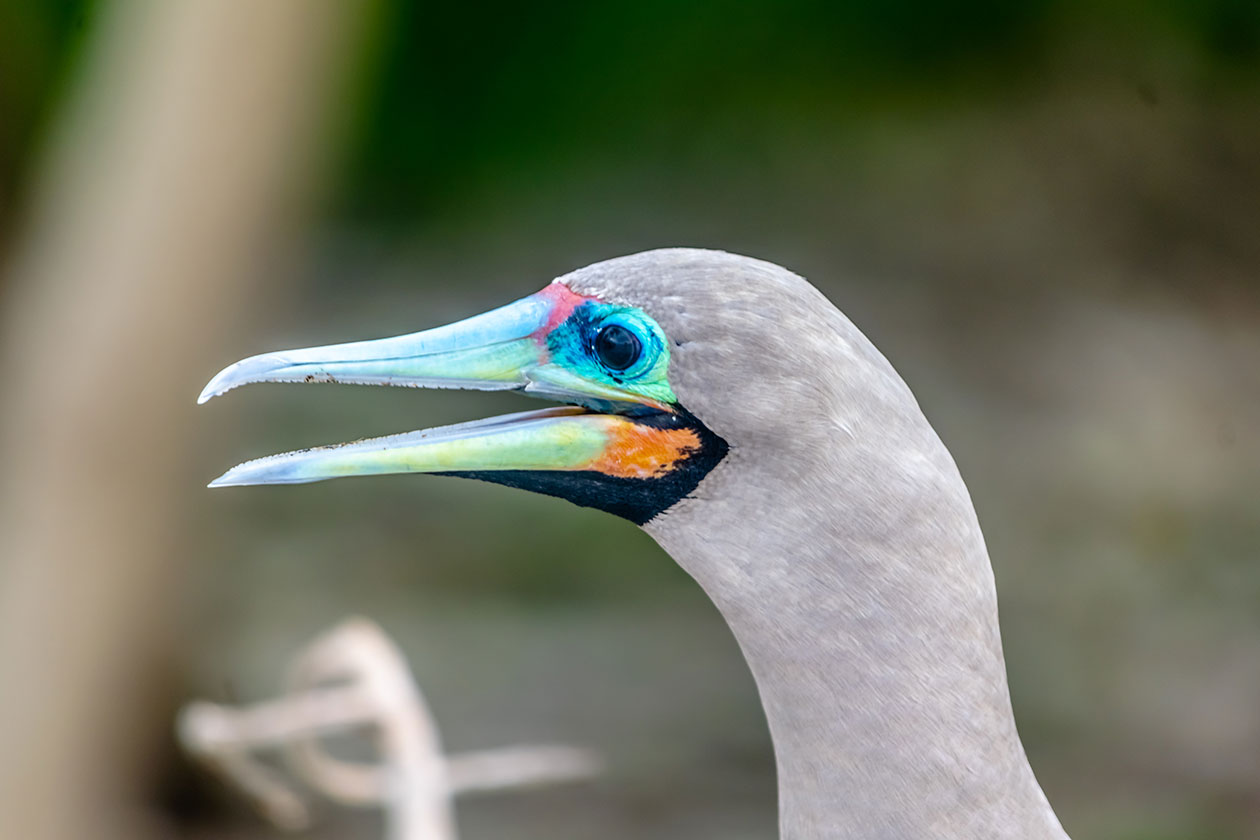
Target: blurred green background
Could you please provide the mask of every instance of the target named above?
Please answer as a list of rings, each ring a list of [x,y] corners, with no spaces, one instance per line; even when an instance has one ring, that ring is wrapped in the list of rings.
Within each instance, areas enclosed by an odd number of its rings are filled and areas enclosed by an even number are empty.
[[[482,4],[382,0],[343,6],[340,72],[304,87],[323,109],[272,227],[249,248],[234,306],[217,309],[175,391],[153,397],[179,403],[178,534],[162,552],[163,586],[146,605],[161,655],[144,657],[133,806],[156,836],[258,838],[272,832],[222,787],[179,757],[169,735],[176,706],[196,696],[234,703],[272,695],[288,655],[348,613],[377,619],[404,647],[452,749],[544,740],[591,745],[611,769],[597,783],[460,803],[461,837],[746,838],[775,836],[773,761],[755,690],[724,624],[699,590],[645,535],[624,522],[553,500],[472,482],[406,477],[209,493],[203,483],[245,457],[533,407],[517,396],[326,388],[253,388],[191,412],[195,393],[220,366],[258,351],[414,331],[528,294],[558,274],[602,258],[670,244],[715,247],[770,259],[809,277],[875,341],[910,383],[968,479],[994,559],[1016,714],[1034,767],[1068,831],[1079,840],[1260,839],[1260,224],[1260,4],[1250,0],[1029,0],[898,0]],[[27,244],[45,224],[33,212],[76,97],[107,69],[98,49],[118,4],[159,16],[158,4],[0,1],[0,248],[7,265],[0,305],[15,324]],[[329,809],[311,837],[374,837],[378,817]],[[122,368],[114,395],[121,415],[146,371]],[[133,119],[99,93],[97,126]],[[170,206],[196,209],[200,196],[187,192]],[[172,324],[198,316],[172,303]]]

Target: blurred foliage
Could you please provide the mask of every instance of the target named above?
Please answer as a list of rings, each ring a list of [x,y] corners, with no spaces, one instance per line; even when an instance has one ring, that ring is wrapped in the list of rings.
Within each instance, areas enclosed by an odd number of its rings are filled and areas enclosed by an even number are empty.
[[[400,3],[384,52],[385,72],[355,165],[351,189],[356,207],[408,215],[449,199],[470,175],[488,179],[547,167],[551,161],[606,153],[690,162],[707,148],[717,127],[725,144],[751,152],[764,137],[762,123],[851,107],[893,88],[935,83],[937,71],[982,62],[1018,66],[1029,60],[1046,27],[1045,0],[1026,3],[830,2],[755,0],[730,4],[711,0],[681,4],[652,0],[625,4],[560,3],[529,6],[505,3],[495,12],[466,4]]]
[[[1240,64],[1254,68],[1260,39],[1260,5],[1244,0],[1134,0],[1111,5],[1047,0],[939,2],[931,0],[761,0],[595,4],[572,1],[539,6],[398,2],[381,48],[381,82],[368,106],[347,189],[349,205],[359,214],[410,217],[455,200],[469,187],[546,172],[558,161],[614,157],[625,166],[646,159],[682,168],[718,153],[755,165],[762,146],[788,123],[845,123],[895,103],[962,94],[971,98],[1008,91],[1041,65],[1050,41],[1096,30],[1121,42],[1146,28],[1189,43],[1212,69]]]
[[[12,198],[24,166],[35,150],[40,132],[55,111],[70,75],[69,70],[84,41],[88,28],[87,23],[92,4],[89,0],[49,0],[33,3],[26,0],[0,0],[0,234],[6,230],[15,210]]]
[[[557,162],[616,155],[626,166],[647,159],[681,168],[702,162],[716,151],[754,163],[767,137],[783,132],[781,123],[844,123],[896,103],[942,97],[1000,95],[1041,67],[1051,46],[1097,35],[1123,50],[1136,41],[1171,41],[1193,51],[1212,78],[1251,74],[1260,59],[1260,5],[1250,0],[1126,0],[1100,4],[1079,0],[952,0],[765,0],[613,3],[485,4],[391,0],[382,4],[377,40],[366,59],[369,68],[354,99],[357,127],[341,189],[341,211],[379,223],[422,218],[502,181],[543,177]],[[92,18],[93,0],[0,0],[0,197],[11,194],[59,97]]]

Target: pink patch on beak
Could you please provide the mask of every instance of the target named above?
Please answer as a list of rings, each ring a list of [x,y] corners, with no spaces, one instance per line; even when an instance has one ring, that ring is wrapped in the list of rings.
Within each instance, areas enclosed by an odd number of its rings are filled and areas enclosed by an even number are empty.
[[[543,338],[568,318],[576,307],[595,298],[580,295],[572,291],[564,283],[553,282],[536,294],[551,301],[553,305],[545,323],[534,335],[539,338]]]

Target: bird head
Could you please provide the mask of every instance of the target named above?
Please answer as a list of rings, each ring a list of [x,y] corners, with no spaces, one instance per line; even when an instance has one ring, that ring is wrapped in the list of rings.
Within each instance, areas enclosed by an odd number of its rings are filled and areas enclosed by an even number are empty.
[[[534,295],[463,321],[403,336],[262,354],[234,364],[215,376],[200,395],[200,403],[244,384],[263,382],[328,382],[488,390],[515,390],[565,405],[455,425],[270,456],[238,465],[210,486],[303,483],[348,476],[416,472],[472,477],[560,497],[644,524],[691,494],[735,447],[751,447],[765,454],[812,446],[805,433],[787,433],[783,419],[792,415],[794,430],[833,423],[833,380],[824,373],[833,355],[852,355],[870,346],[866,341],[847,343],[842,330],[849,323],[808,282],[773,264],[720,252],[691,249],[663,249],[605,261],[560,277]]]

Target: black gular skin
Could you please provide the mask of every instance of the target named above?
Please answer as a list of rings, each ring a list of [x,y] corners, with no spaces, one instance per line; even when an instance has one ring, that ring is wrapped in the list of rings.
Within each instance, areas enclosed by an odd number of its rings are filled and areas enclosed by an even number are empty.
[[[689,451],[664,475],[646,478],[628,478],[612,476],[596,471],[547,471],[543,470],[455,471],[440,474],[486,481],[565,499],[578,505],[602,510],[643,525],[690,494],[705,476],[726,456],[729,446],[682,406],[674,406],[674,413],[656,412],[630,418],[633,422],[659,429],[691,429],[696,433],[700,446]]]

